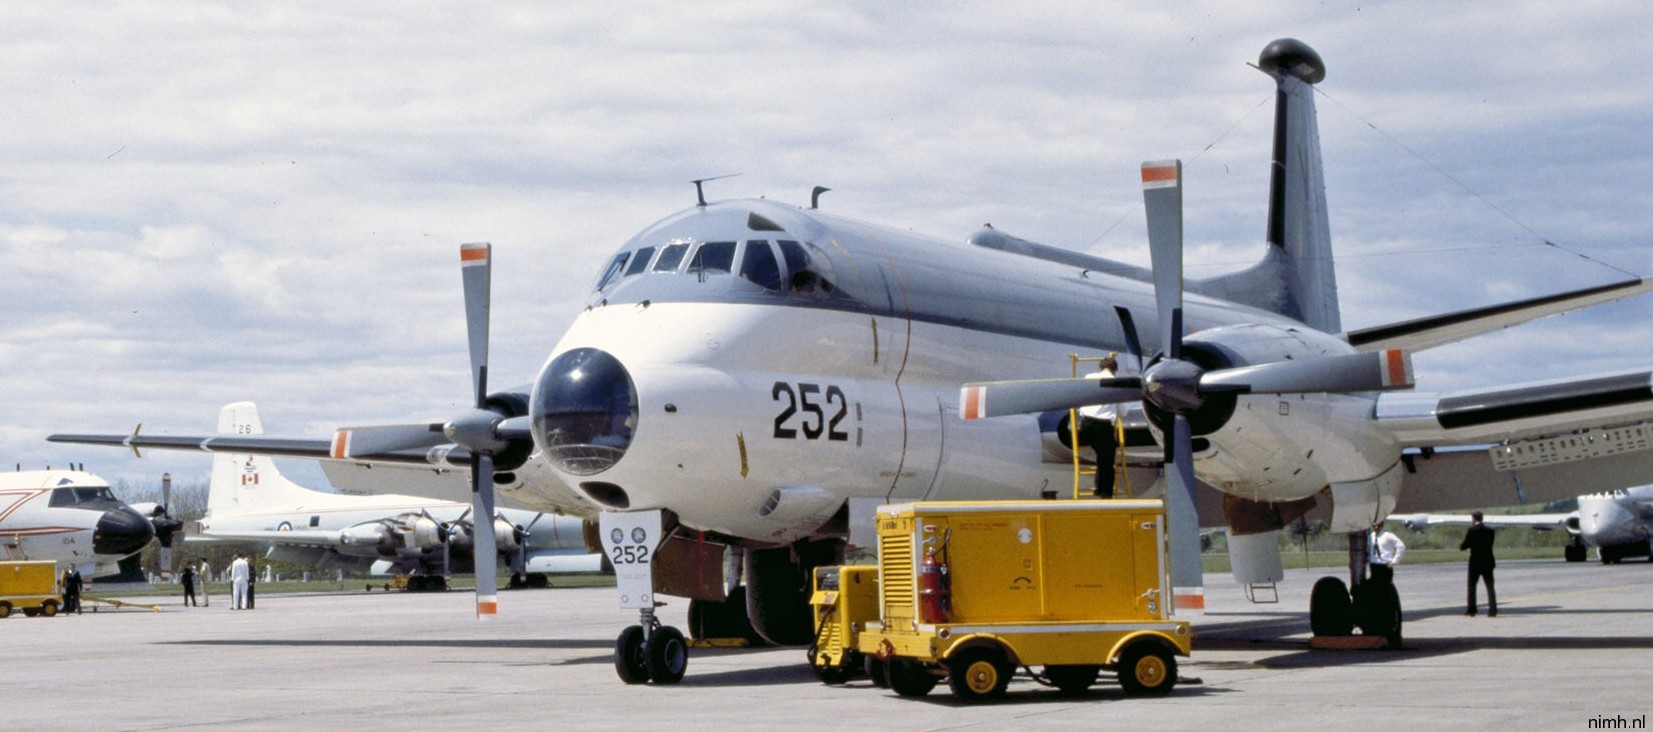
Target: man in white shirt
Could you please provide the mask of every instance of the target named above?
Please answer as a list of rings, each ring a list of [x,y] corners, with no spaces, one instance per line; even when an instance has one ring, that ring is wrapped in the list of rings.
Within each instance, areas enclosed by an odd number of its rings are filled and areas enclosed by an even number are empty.
[[[1094,495],[1099,498],[1113,498],[1115,493],[1115,472],[1117,460],[1118,443],[1116,431],[1117,408],[1112,404],[1084,406],[1078,410],[1082,419],[1078,432],[1079,445],[1092,448],[1095,453],[1095,465],[1096,469]],[[1087,378],[1107,379],[1115,377],[1118,361],[1111,355],[1101,360],[1098,372],[1088,374]]]
[[[236,558],[231,565],[232,597],[232,609],[238,610],[245,608],[250,572],[249,564],[243,555],[237,554]]]
[[[1406,547],[1399,537],[1384,528],[1383,523],[1380,521],[1373,524],[1370,542],[1370,554],[1369,558],[1370,576],[1373,581],[1393,583],[1393,567],[1401,560]]]

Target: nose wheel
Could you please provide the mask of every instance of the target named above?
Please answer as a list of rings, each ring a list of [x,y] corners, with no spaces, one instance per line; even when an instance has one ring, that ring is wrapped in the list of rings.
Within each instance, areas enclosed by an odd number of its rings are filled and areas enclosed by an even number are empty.
[[[640,625],[625,627],[616,640],[614,658],[617,675],[626,684],[643,684],[651,681],[662,685],[679,683],[685,674],[688,660],[688,644],[680,630],[670,626],[661,626],[652,609],[641,609]]]

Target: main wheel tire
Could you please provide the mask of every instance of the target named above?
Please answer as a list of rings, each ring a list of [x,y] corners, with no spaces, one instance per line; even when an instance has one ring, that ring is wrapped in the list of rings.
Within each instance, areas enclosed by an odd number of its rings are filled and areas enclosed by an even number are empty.
[[[644,650],[645,635],[642,626],[629,626],[620,633],[615,644],[614,661],[617,674],[622,681],[628,684],[644,684],[649,680],[649,669]]]
[[[698,639],[743,639],[753,646],[768,645],[766,641],[755,632],[748,616],[745,586],[737,586],[722,602],[700,599],[692,599],[689,604],[687,621],[689,636]]]
[[[1577,563],[1584,562],[1587,558],[1587,550],[1585,546],[1577,544],[1568,544],[1564,549],[1564,558],[1566,562],[1573,563]]]
[[[58,604],[55,602],[47,600],[40,608],[40,613],[45,617],[54,617],[58,612]]]
[[[1384,582],[1368,582],[1356,588],[1354,600],[1357,623],[1365,635],[1384,636],[1392,647],[1397,648],[1401,646],[1403,616],[1398,592],[1392,584]]]
[[[1119,680],[1126,694],[1133,697],[1162,696],[1170,692],[1177,680],[1177,663],[1174,655],[1161,644],[1149,642],[1137,642],[1128,647],[1121,653],[1118,669]]]
[[[967,648],[953,655],[947,662],[949,672],[948,683],[954,695],[961,701],[967,703],[978,703],[994,701],[1002,697],[1015,670],[1001,649],[985,647]]]
[[[650,635],[645,644],[645,652],[649,676],[655,684],[674,684],[679,682],[685,674],[688,660],[688,646],[682,633],[674,627],[666,626],[658,629]]]
[[[1082,693],[1095,683],[1100,671],[1100,667],[1093,665],[1060,665],[1058,666],[1046,666],[1044,670],[1046,679],[1063,694],[1072,695]]]
[[[898,695],[906,697],[923,697],[930,693],[939,682],[938,677],[930,672],[924,664],[910,659],[896,658],[888,662],[888,678],[890,686]]]
[[[890,666],[888,661],[869,655],[864,658],[864,670],[871,681],[877,688],[890,688],[889,670]]]
[[[1334,577],[1323,577],[1316,582],[1311,590],[1310,610],[1311,633],[1316,636],[1346,636],[1351,634],[1354,624],[1350,594],[1346,585],[1341,579]]]
[[[745,555],[746,601],[747,615],[755,632],[766,641],[775,645],[805,646],[814,639],[814,608],[808,603],[812,588],[813,572],[816,567],[841,563],[844,550],[844,542],[835,540],[821,541],[801,541],[789,547],[748,550]]]

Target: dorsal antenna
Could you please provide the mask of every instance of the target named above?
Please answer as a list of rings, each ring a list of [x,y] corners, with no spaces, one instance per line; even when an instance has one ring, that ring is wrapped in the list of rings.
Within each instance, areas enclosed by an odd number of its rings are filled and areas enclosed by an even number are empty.
[[[811,199],[810,209],[814,210],[819,208],[818,204],[821,194],[833,190],[827,187],[818,185],[813,188]]]
[[[707,202],[704,196],[702,184],[705,182],[738,176],[741,174],[737,173],[699,179],[691,181],[695,186],[697,195],[697,206],[702,207],[706,206]]]

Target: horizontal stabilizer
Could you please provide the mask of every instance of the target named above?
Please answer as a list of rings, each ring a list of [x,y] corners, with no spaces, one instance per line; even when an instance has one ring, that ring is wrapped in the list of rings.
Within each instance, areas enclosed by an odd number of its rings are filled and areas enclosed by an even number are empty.
[[[1417,351],[1444,345],[1545,317],[1653,291],[1653,280],[1641,278],[1557,294],[1346,332],[1344,338],[1359,350],[1366,351],[1397,347]]]

